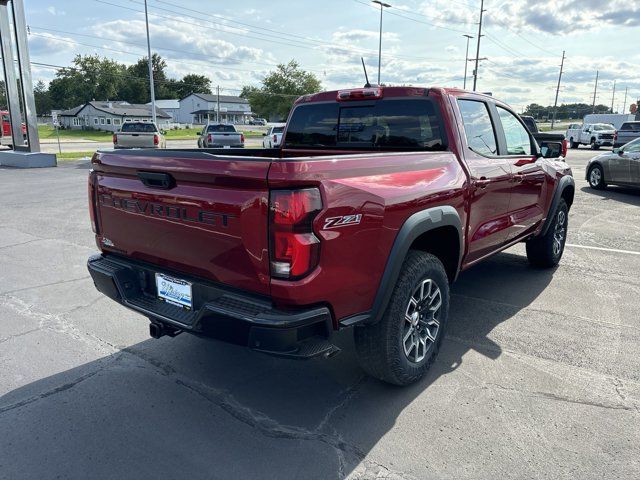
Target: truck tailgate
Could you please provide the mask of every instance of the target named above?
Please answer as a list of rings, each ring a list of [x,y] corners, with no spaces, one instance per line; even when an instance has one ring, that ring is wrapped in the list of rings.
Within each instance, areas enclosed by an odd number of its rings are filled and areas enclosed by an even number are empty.
[[[267,230],[268,197],[267,176],[270,165],[270,159],[216,156],[203,152],[170,152],[165,155],[148,152],[127,151],[110,153],[98,152],[93,159],[93,182],[99,247],[106,252],[112,252],[238,288],[264,294],[269,292],[268,235]]]
[[[118,147],[125,148],[154,148],[154,133],[141,132],[139,133],[132,133],[119,132],[117,135],[117,141]]]

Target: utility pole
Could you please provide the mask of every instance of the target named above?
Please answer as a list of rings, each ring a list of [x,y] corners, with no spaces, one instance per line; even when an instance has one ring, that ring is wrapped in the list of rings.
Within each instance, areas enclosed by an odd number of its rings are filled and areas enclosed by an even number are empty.
[[[473,91],[476,91],[478,73],[479,63],[480,41],[482,36],[481,32],[482,28],[482,24],[483,12],[485,11],[483,7],[484,3],[484,0],[481,0],[481,4],[479,24],[477,43],[477,48],[475,60],[474,78],[473,87]]]
[[[597,69],[595,83],[593,100],[592,109],[592,113],[595,113],[595,107],[597,90],[598,80],[599,71]]]
[[[625,87],[625,93],[623,106],[622,111],[622,113],[626,113],[626,103],[628,87]]]
[[[218,84],[217,89],[217,101],[216,118],[216,122],[219,123],[220,123],[220,117],[219,119],[220,113],[220,88]]]
[[[391,5],[383,2],[379,0],[372,0],[372,3],[376,3],[376,4],[380,5],[380,15],[379,38],[379,47],[378,70],[378,79],[377,84],[380,85],[381,69],[381,54],[382,32],[382,27],[383,9],[391,7]]]
[[[144,1],[145,9],[145,20],[147,41],[148,51],[148,65],[149,69],[150,91],[151,100],[152,118],[153,123],[157,125],[156,120],[155,94],[154,87],[153,68],[151,50],[150,45],[149,24],[148,19],[147,0]]]
[[[468,56],[469,50],[469,43],[473,36],[466,34],[462,36],[467,38],[466,45],[465,63],[464,74],[463,89],[466,89],[467,71],[468,64],[469,60]]]
[[[560,71],[558,81],[555,98],[554,105],[554,109],[551,124],[551,129],[553,129],[556,117],[557,108],[557,104],[559,92],[561,81],[563,71],[563,67],[565,56],[565,51],[563,51],[562,59],[560,67]]]
[[[612,97],[611,112],[613,115],[614,111],[614,103],[616,87],[616,80],[614,80],[613,91]]]

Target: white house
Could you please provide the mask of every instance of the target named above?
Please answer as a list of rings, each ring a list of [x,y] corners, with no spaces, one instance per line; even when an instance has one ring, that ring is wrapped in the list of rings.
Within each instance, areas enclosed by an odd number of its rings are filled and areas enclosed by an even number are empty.
[[[91,129],[111,131],[118,131],[124,121],[135,121],[152,122],[152,113],[150,105],[136,104],[131,104],[125,101],[91,101],[72,109],[61,111],[58,115],[60,126],[69,129]],[[156,106],[156,116],[159,128],[167,126],[172,120],[171,116]]]
[[[156,108],[160,109],[171,116],[172,122],[179,123],[178,117],[179,113],[180,104],[178,99],[165,99],[161,100],[155,100]],[[146,104],[150,107],[151,102]]]
[[[179,101],[179,107],[178,119],[180,123],[186,123],[205,124],[209,121],[216,121],[218,101],[218,96],[213,94],[192,93]],[[246,99],[235,96],[223,95],[219,95],[219,102],[220,107],[219,118],[219,122],[243,124],[248,123],[249,119],[253,116],[249,103]]]

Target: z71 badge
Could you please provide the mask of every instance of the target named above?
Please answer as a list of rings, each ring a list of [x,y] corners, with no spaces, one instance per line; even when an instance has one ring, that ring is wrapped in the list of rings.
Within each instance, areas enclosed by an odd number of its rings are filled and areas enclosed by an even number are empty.
[[[325,219],[324,229],[328,229],[341,227],[351,225],[356,225],[361,222],[362,214],[357,214],[353,215],[348,215],[342,216],[332,217]]]

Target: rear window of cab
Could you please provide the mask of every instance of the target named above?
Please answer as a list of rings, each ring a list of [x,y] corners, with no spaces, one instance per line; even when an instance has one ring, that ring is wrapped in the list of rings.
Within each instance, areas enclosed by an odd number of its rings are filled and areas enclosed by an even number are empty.
[[[435,104],[430,99],[384,99],[376,101],[340,103],[335,102],[300,105],[294,110],[287,129],[285,147],[290,148],[325,148],[385,150],[444,150],[446,146],[442,124]]]

